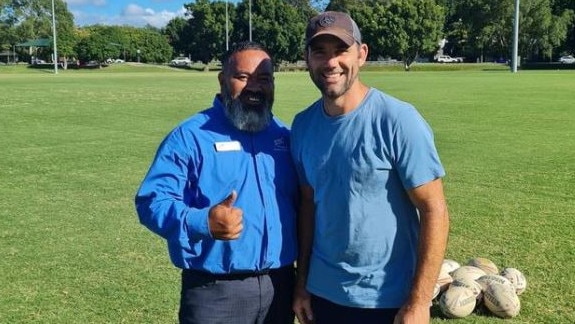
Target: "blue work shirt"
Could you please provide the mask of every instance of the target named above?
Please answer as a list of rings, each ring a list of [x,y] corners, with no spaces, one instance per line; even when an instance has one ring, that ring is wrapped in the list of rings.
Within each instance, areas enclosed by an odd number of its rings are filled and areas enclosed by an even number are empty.
[[[297,177],[290,155],[288,128],[275,118],[266,129],[256,133],[240,131],[231,124],[225,115],[222,102],[216,96],[212,107],[193,116],[182,123],[169,133],[160,146],[148,172],[137,193],[135,201],[140,222],[154,232],[167,240],[171,260],[175,266],[184,269],[193,269],[218,274],[247,272],[271,269],[293,264],[297,255],[296,229],[296,210],[298,202],[298,188]],[[229,241],[217,240],[211,236],[208,223],[209,209],[223,201],[235,189],[238,195],[234,206],[243,210],[243,229],[238,239]]]

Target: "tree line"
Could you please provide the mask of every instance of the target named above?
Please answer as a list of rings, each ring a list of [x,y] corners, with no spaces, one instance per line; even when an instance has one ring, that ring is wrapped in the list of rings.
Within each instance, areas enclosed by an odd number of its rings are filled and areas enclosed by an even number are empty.
[[[260,42],[270,49],[276,62],[295,62],[302,59],[305,28],[308,18],[323,10],[347,11],[354,17],[362,32],[363,39],[370,47],[370,61],[391,58],[403,61],[407,70],[416,59],[434,57],[442,40],[444,53],[465,58],[469,62],[481,62],[510,57],[513,38],[514,1],[488,0],[282,0],[244,0],[236,4],[223,0],[198,0],[185,4],[186,15],[172,19],[164,28],[96,25],[79,27],[74,25],[74,18],[63,0],[55,0],[58,54],[64,60],[74,59],[103,61],[108,58],[115,58],[152,63],[165,63],[175,56],[182,55],[206,64],[219,59],[232,43],[250,39]],[[572,53],[575,49],[575,0],[521,0],[520,12],[519,55],[526,61],[551,61],[560,55]],[[26,56],[25,50],[14,46],[29,39],[51,37],[51,0],[0,0],[0,50],[15,50]],[[39,49],[39,54],[49,58],[52,48]]]

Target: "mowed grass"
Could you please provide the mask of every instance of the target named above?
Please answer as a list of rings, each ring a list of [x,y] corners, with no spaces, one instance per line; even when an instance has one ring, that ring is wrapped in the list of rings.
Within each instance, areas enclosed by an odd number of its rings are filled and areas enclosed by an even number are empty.
[[[0,66],[0,180],[0,256],[0,323],[176,323],[179,295],[179,271],[170,264],[164,241],[139,224],[133,205],[133,196],[160,142],[169,130],[185,118],[210,105],[218,88],[216,72],[207,73],[140,67],[114,67],[96,71],[62,71],[56,76],[47,71],[26,71]],[[445,186],[452,221],[448,257],[463,263],[476,256],[490,258],[501,267],[516,267],[524,272],[528,280],[528,290],[521,296],[522,308],[520,316],[505,323],[573,323],[575,319],[575,242],[573,238],[575,189],[575,72],[545,71],[511,73],[504,71],[396,72],[369,72],[362,73],[362,79],[368,84],[414,104],[434,129],[437,145],[447,172]],[[289,124],[297,112],[317,98],[319,94],[306,73],[276,73],[276,114]],[[459,323],[490,323],[502,321],[486,315],[472,315]],[[435,306],[433,323],[456,321],[442,319]]]

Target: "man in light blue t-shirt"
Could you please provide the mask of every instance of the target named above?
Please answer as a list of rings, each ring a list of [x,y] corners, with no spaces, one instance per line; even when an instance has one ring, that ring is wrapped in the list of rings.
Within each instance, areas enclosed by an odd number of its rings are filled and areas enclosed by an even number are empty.
[[[446,249],[449,220],[441,179],[445,174],[436,149],[430,127],[413,106],[365,85],[358,79],[359,70],[366,60],[369,47],[362,43],[359,29],[349,15],[338,12],[324,12],[310,20],[306,32],[306,58],[311,78],[322,94],[321,98],[296,116],[292,125],[291,152],[300,178],[302,195],[298,227],[299,233],[298,278],[293,308],[301,323],[391,323],[426,323],[430,321],[430,305],[434,287]]]

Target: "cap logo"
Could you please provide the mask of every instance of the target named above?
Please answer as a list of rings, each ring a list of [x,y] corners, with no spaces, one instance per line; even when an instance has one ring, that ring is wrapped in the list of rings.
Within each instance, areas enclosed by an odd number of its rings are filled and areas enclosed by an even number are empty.
[[[322,27],[328,27],[334,24],[335,20],[335,17],[333,16],[323,16],[319,22],[319,25]]]

